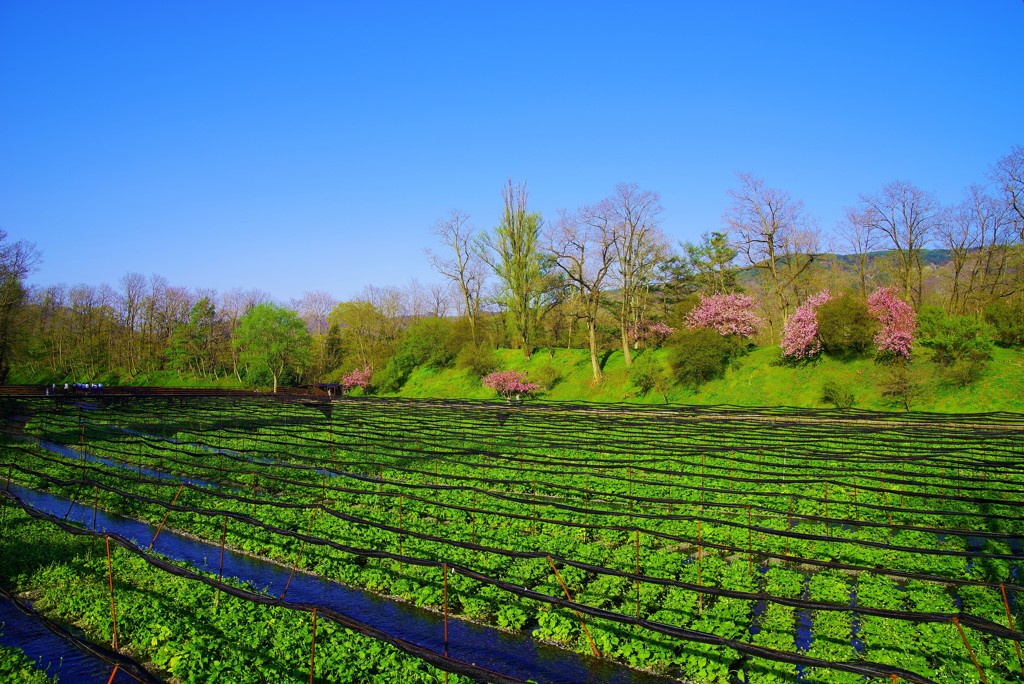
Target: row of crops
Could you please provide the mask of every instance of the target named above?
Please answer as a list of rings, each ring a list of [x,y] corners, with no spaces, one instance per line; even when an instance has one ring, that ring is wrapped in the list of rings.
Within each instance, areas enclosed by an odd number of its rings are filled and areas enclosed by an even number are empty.
[[[19,439],[6,446],[4,468],[14,482],[168,527],[335,580],[472,620],[657,673],[704,681],[785,682],[791,681],[862,682],[866,676],[907,681],[1024,681],[1019,642],[1024,559],[1024,418],[1012,415],[895,418],[881,414],[497,404],[342,400],[332,404],[257,398],[43,400],[25,405]],[[465,665],[436,653],[431,662],[455,672]],[[71,458],[53,445],[74,446]]]

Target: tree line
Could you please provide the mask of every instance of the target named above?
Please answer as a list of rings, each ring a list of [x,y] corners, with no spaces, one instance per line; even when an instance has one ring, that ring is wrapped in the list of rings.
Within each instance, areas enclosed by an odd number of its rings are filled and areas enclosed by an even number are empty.
[[[915,311],[989,322],[1006,343],[1024,342],[1024,146],[997,160],[986,180],[968,186],[959,202],[947,206],[913,183],[898,180],[856,198],[833,231],[822,230],[796,197],[752,174],[739,174],[720,226],[691,242],[673,242],[663,229],[661,199],[655,191],[622,182],[605,197],[546,219],[530,207],[526,185],[509,180],[502,189],[499,219],[492,229],[480,229],[467,214],[455,208],[433,225],[434,246],[426,252],[439,280],[427,285],[414,281],[400,287],[369,285],[347,302],[317,290],[285,304],[260,290],[215,291],[172,285],[164,277],[128,273],[115,284],[27,287],[26,282],[41,254],[34,245],[0,236],[0,380],[58,381],[100,379],[145,382],[147,378],[225,380],[259,385],[334,382],[356,370],[372,374],[374,386],[397,390],[416,366],[460,364],[478,375],[494,369],[493,349],[513,347],[528,357],[540,348],[587,348],[595,382],[602,379],[602,356],[619,349],[630,366],[637,350],[684,326],[703,296],[743,294],[762,323],[754,340],[760,344],[780,344],[791,317],[821,290],[867,302],[869,292],[888,286]]]

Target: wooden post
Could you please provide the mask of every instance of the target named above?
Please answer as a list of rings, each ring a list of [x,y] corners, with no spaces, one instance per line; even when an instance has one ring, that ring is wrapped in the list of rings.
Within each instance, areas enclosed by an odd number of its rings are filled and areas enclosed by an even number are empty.
[[[979,677],[983,684],[987,684],[987,680],[983,671],[979,664],[975,655],[969,643],[957,617],[953,616],[951,620],[958,630],[963,642],[964,643],[977,670]]]
[[[165,513],[152,540],[147,550],[151,551],[153,548],[156,540],[163,528],[167,518],[171,512],[169,508]],[[175,504],[183,489],[185,483],[181,483],[171,502],[171,507]]]
[[[1008,620],[1008,623],[1011,630],[1015,630],[1013,618],[1009,607],[1004,584],[1000,583],[1000,588]],[[1020,641],[1014,640],[1014,644],[1021,669],[1022,677],[1024,677],[1024,659],[1021,652]]]
[[[448,655],[448,579],[447,581],[448,568],[447,563],[442,563],[443,575],[443,596],[444,634],[444,653],[447,658]]]
[[[315,654],[315,644],[317,624],[317,608],[314,608],[312,612],[312,638],[311,645],[310,668],[309,683],[313,684],[314,678]]]
[[[279,599],[284,600],[289,587],[295,573],[300,562],[304,548],[305,540],[301,540],[296,559],[294,563],[285,587]],[[316,516],[319,510],[319,507],[313,509],[307,531],[306,536],[309,536]]]
[[[222,529],[222,535],[220,551],[220,557],[217,580],[220,581],[222,577],[223,563],[226,539],[226,529],[227,515],[223,516]],[[220,590],[218,586],[215,601],[215,615],[219,610],[219,602]]]
[[[790,515],[786,518],[785,535],[785,554],[786,556],[790,555],[790,530],[793,529],[793,498],[791,495],[790,500]]]
[[[587,626],[578,610],[574,609],[574,612],[579,620],[581,625],[585,632],[589,642],[593,654],[596,658],[600,658],[601,656],[591,635]],[[571,602],[572,598],[568,589],[561,577],[551,557],[547,555],[547,559],[553,570],[557,579],[562,587],[567,599]]]
[[[640,595],[640,587],[639,576],[640,572],[639,555],[639,529],[635,529],[635,573],[637,577],[635,580],[636,604],[636,617],[639,621]]]
[[[118,635],[117,630],[116,612],[114,598],[112,564],[109,540],[109,535],[105,535],[106,552],[108,564],[108,578],[111,604],[112,622],[112,639],[113,649],[115,652],[119,651]]]
[[[697,585],[702,587],[701,568],[701,558],[702,554],[701,547],[701,521],[697,520],[697,552],[696,556],[697,564]],[[698,609],[700,614],[702,614],[702,593],[698,591]]]
[[[748,576],[752,578],[752,536],[751,513],[751,508],[749,504],[747,506],[748,537],[748,557],[749,563],[748,572]]]

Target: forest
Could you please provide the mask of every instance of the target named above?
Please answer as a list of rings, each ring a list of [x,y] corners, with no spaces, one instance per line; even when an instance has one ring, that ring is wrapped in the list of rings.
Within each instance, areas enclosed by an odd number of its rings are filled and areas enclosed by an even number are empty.
[[[42,253],[37,245],[0,236],[0,381],[7,383],[96,382],[165,385],[223,384],[268,387],[342,382],[366,392],[396,392],[417,367],[458,367],[479,378],[500,369],[494,349],[519,349],[527,358],[540,348],[589,349],[594,383],[602,382],[602,356],[620,350],[628,367],[643,347],[669,346],[669,369],[638,368],[636,384],[648,391],[663,383],[701,384],[754,346],[778,346],[783,362],[803,364],[822,354],[847,357],[873,354],[896,366],[923,348],[949,376],[966,385],[983,373],[993,346],[1024,346],[1024,147],[1018,146],[993,164],[988,177],[966,187],[961,200],[948,206],[909,181],[895,181],[858,196],[832,231],[821,229],[799,199],[751,174],[737,174],[720,227],[691,242],[673,241],[663,228],[659,193],[633,184],[617,184],[606,198],[547,218],[530,209],[526,185],[507,181],[494,228],[480,229],[457,208],[435,222],[426,254],[438,276],[436,282],[366,287],[346,302],[318,290],[286,303],[261,290],[216,291],[171,283],[163,276],[128,272],[113,284],[27,284]]]

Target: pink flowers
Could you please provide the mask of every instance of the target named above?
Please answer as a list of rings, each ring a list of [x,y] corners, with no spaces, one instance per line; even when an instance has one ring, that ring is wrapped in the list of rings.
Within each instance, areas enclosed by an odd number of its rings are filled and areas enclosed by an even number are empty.
[[[343,390],[347,393],[356,387],[361,388],[365,391],[369,388],[372,372],[368,365],[363,368],[354,370],[342,378],[341,383]]]
[[[913,336],[917,324],[916,315],[912,307],[897,296],[895,287],[879,288],[869,296],[867,303],[869,312],[882,326],[881,330],[875,335],[874,340],[877,349],[880,353],[889,354],[897,358],[909,359],[911,355]]]
[[[632,339],[646,344],[651,343],[656,347],[665,341],[676,329],[669,326],[662,322],[657,322],[648,320],[633,325],[630,329],[629,334]]]
[[[808,298],[785,322],[781,344],[783,356],[799,360],[812,358],[820,352],[822,347],[818,336],[817,308],[831,300],[832,296],[829,290],[825,289]]]
[[[702,294],[700,304],[691,311],[686,318],[686,325],[690,328],[712,328],[722,335],[736,335],[742,337],[749,337],[755,334],[764,322],[753,312],[754,302],[750,297],[738,294],[716,294],[709,297]]]
[[[517,396],[528,395],[541,389],[540,385],[527,382],[524,375],[517,371],[495,371],[483,377],[482,382],[484,386],[494,389],[498,394],[507,399]]]

